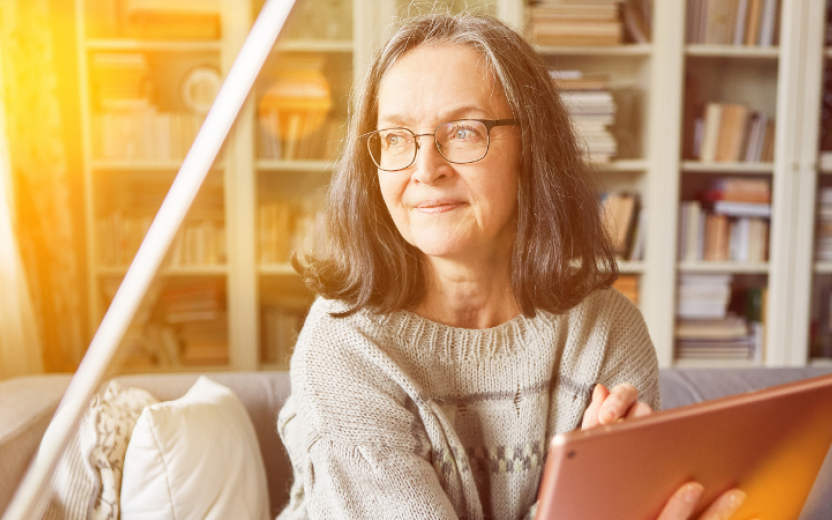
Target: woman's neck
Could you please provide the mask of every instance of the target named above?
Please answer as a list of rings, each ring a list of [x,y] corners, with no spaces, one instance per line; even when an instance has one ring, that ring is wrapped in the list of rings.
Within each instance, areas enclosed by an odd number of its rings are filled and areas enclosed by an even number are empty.
[[[490,328],[506,322],[520,314],[520,310],[515,301],[510,284],[509,259],[496,263],[465,264],[441,259],[431,258],[427,263],[427,289],[424,297],[413,311],[423,317],[449,326],[474,329]]]

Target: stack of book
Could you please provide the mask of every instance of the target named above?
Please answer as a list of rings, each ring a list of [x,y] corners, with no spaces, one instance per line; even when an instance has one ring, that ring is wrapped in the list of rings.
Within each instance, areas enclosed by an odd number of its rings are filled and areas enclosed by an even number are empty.
[[[590,2],[575,0],[537,0],[531,5],[529,23],[529,34],[539,45],[566,46],[604,46],[617,45],[623,42],[624,28],[619,15],[619,0],[594,0]]]
[[[707,103],[703,116],[696,119],[694,126],[693,154],[702,162],[773,162],[775,127],[775,121],[764,113],[751,111],[743,105],[737,104]]]
[[[683,274],[680,278],[677,298],[676,355],[678,359],[762,359],[765,306],[765,289],[753,288],[737,292],[732,300],[732,275],[705,275]],[[734,310],[734,303],[743,304],[738,312],[729,312],[729,302]]]
[[[780,0],[689,0],[687,16],[687,42],[695,44],[737,45],[752,45],[769,46],[777,44],[779,29],[779,12]]]
[[[323,71],[326,63],[326,56],[311,54],[302,57],[298,56],[282,59],[277,70],[278,75],[265,91],[258,105],[258,119],[260,131],[260,156],[267,159],[300,160],[323,159],[332,153],[330,142],[339,140],[344,121],[329,114],[332,104],[329,82]]]
[[[639,210],[639,195],[626,192],[608,193],[602,195],[601,206],[603,224],[606,232],[611,240],[615,254],[622,260],[639,260],[643,259],[644,243],[644,228],[645,222],[643,216],[644,212]]]
[[[310,254],[317,250],[323,250],[324,244],[324,212],[306,208],[301,205],[282,202],[269,202],[260,205],[258,213],[259,217],[258,230],[259,255],[261,264],[276,264],[289,262],[294,252],[299,250],[306,254]]]
[[[606,75],[600,74],[585,75],[579,70],[550,70],[550,74],[560,94],[561,99],[572,121],[577,140],[584,148],[585,154],[591,162],[609,162],[617,153],[617,141],[606,128],[615,123],[616,104],[610,91]]]
[[[819,190],[818,200],[817,217],[816,245],[815,256],[817,261],[829,262],[832,261],[832,187],[824,187]]]
[[[620,275],[613,285],[614,288],[620,292],[636,305],[638,304],[639,298],[639,276],[626,274],[624,275]]]
[[[149,106],[130,110],[101,112],[93,115],[93,156],[100,160],[161,162],[182,160],[188,152],[204,120],[201,115],[185,112],[159,112],[155,106]]]
[[[140,110],[148,108],[151,104],[150,97],[152,86],[148,79],[150,68],[146,55],[142,53],[115,53],[101,52],[92,54],[90,62],[90,78],[94,93],[94,97],[98,110],[105,111]]]
[[[172,340],[178,347],[171,349],[180,352],[178,363],[186,365],[223,364],[228,362],[228,339],[227,316],[224,310],[224,295],[221,281],[209,281],[165,289],[162,295],[164,321],[176,329],[176,337]]]
[[[700,196],[700,200],[682,202],[680,209],[678,257],[683,261],[708,261],[765,262],[768,257],[769,226],[771,193],[768,181],[759,179],[724,178],[714,181],[711,188]]]
[[[220,0],[122,0],[123,25],[125,36],[146,39],[216,39],[220,37]]]

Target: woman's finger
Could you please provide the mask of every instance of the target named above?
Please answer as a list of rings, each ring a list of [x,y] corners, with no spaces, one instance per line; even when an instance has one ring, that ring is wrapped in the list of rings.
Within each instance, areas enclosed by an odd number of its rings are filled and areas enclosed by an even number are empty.
[[[610,392],[603,384],[597,384],[593,390],[592,399],[590,404],[584,414],[582,424],[582,429],[588,429],[599,425],[598,416],[600,410],[605,400]]]
[[[653,409],[647,404],[642,402],[639,402],[632,406],[626,415],[625,418],[629,419],[639,417],[647,416],[653,413]]]
[[[701,516],[699,520],[728,520],[741,506],[745,502],[746,494],[742,491],[738,489],[733,489],[724,493],[711,504]]]
[[[616,386],[611,390],[609,395],[605,400],[598,414],[598,420],[600,424],[605,425],[610,424],[621,418],[625,417],[632,406],[636,403],[638,396],[638,390],[632,385],[628,383],[623,383]]]
[[[703,486],[696,482],[692,482],[683,485],[674,493],[665,505],[657,520],[689,520],[704,491]]]

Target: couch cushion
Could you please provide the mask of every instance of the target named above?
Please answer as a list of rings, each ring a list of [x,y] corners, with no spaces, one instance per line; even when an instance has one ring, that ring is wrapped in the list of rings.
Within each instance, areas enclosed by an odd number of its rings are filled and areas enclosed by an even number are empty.
[[[60,374],[16,378],[0,382],[0,459],[2,466],[0,473],[0,513],[5,511],[19,482],[22,478],[69,383],[72,375]]]

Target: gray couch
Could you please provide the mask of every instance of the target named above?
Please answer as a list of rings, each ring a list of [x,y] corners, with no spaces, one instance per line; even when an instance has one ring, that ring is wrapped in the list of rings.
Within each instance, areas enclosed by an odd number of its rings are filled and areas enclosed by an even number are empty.
[[[45,430],[69,379],[68,375],[48,375],[0,381],[0,512],[4,511]],[[289,392],[288,376],[283,372],[259,372],[255,373],[216,373],[209,376],[234,390],[248,410],[256,429],[268,476],[272,509],[275,515],[286,501],[291,480],[291,469],[275,428],[276,416]],[[832,368],[783,369],[662,370],[660,377],[663,407],[667,409],[702,401],[832,372]],[[176,374],[123,376],[117,379],[124,385],[145,388],[161,400],[180,398],[196,380],[199,374]],[[832,520],[832,451],[830,451],[800,520]],[[830,420],[832,420],[832,404],[830,404]]]

